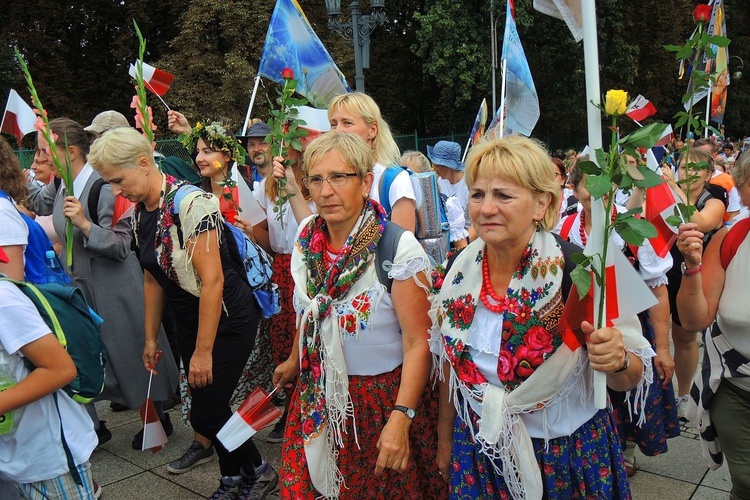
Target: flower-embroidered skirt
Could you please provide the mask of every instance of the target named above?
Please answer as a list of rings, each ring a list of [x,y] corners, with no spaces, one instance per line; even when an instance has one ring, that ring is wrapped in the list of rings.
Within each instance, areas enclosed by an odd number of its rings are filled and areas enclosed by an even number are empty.
[[[646,420],[641,427],[636,426],[642,408],[638,405],[631,419],[623,393],[615,393],[612,399],[617,423],[617,429],[622,441],[626,440],[636,443],[644,455],[655,456],[668,451],[667,439],[681,435],[674,392],[672,381],[664,388],[654,365],[654,381],[650,386],[645,406],[645,412]],[[654,332],[647,312],[642,312],[639,316],[644,336],[654,348]],[[655,357],[650,361],[654,364]]]
[[[277,284],[280,298],[281,311],[270,318],[270,332],[274,363],[277,366],[287,360],[290,355],[295,334],[295,313],[293,301],[294,282],[291,273],[291,254],[275,254],[272,264],[272,282]]]
[[[555,500],[584,499],[631,499],[628,479],[623,464],[620,445],[609,410],[601,410],[571,435],[550,439],[547,448],[543,439],[532,438],[535,454],[541,470],[544,487],[543,498]],[[455,424],[451,470],[450,499],[498,498],[503,499],[512,499],[502,476],[496,474],[491,461],[474,442],[471,431],[459,416]],[[475,433],[479,429],[474,421]]]
[[[353,402],[359,448],[355,442],[351,419],[347,420],[343,448],[338,450],[337,464],[346,481],[340,492],[340,499],[368,500],[373,499],[447,499],[447,486],[440,478],[435,461],[437,446],[437,434],[436,427],[438,416],[437,393],[428,385],[424,392],[410,431],[410,456],[407,470],[403,473],[387,469],[379,476],[373,475],[379,452],[377,446],[380,433],[387,422],[399,389],[401,370],[400,366],[393,371],[375,376],[349,376],[349,391]],[[301,432],[299,394],[296,389],[291,402],[282,449],[280,476],[280,499],[313,499],[320,496],[311,484]]]

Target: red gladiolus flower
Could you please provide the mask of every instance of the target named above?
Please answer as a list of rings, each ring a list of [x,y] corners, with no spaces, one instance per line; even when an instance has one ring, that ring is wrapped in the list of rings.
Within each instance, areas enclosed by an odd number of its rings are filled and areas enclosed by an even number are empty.
[[[294,78],[294,73],[292,69],[287,67],[282,70],[281,74],[283,79],[288,80],[290,80]]]
[[[695,7],[693,12],[694,22],[699,23],[707,22],[710,20],[712,12],[712,6],[704,4],[700,4]]]

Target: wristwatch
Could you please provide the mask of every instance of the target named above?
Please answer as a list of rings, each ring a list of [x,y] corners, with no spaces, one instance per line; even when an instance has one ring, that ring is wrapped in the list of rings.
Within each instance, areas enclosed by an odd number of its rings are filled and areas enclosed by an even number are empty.
[[[413,409],[402,405],[395,405],[393,409],[399,411],[403,412],[409,419],[413,420],[417,412]]]
[[[688,269],[684,260],[681,264],[681,269],[682,275],[690,276],[691,275],[699,274],[702,270],[702,263],[700,263],[698,268],[694,269]]]
[[[625,359],[623,365],[617,370],[611,373],[620,373],[625,371],[629,368],[630,364],[630,356],[627,350],[625,352]]]

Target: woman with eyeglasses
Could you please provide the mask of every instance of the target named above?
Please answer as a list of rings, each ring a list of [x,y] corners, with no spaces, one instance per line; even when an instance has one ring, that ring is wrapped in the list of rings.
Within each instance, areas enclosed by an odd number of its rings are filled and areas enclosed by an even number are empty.
[[[280,388],[298,376],[282,446],[280,498],[311,499],[319,497],[348,499],[379,498],[446,498],[447,491],[433,460],[437,442],[437,400],[428,381],[431,363],[428,341],[428,285],[429,259],[413,234],[388,221],[381,205],[370,198],[374,162],[372,150],[358,134],[328,133],[313,141],[305,153],[303,180],[319,213],[301,222],[291,260],[299,325],[296,342],[288,360],[277,368],[273,382]],[[392,283],[378,273],[378,265],[386,261]]]
[[[280,365],[290,356],[295,335],[295,313],[293,303],[294,285],[290,269],[291,258],[299,223],[314,212],[315,206],[306,187],[302,182],[302,160],[301,153],[290,148],[285,166],[283,157],[274,157],[272,175],[263,179],[255,191],[255,196],[267,217],[253,227],[253,233],[262,247],[273,255],[272,270],[272,282],[277,284],[280,298],[281,311],[269,319],[269,327],[274,366]],[[289,388],[287,396],[284,414],[266,438],[268,442],[277,443],[282,442],[291,392]],[[288,198],[279,211],[277,204],[280,195],[277,180],[285,177],[287,181],[285,188]]]

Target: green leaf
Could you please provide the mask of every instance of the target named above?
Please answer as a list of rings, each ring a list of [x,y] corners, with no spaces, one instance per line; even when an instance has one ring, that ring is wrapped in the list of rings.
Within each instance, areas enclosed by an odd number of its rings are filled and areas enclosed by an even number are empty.
[[[619,144],[624,145],[628,144],[638,148],[651,148],[662,136],[668,125],[663,123],[653,123],[643,127],[620,139]]]
[[[683,48],[682,46],[674,45],[664,45],[663,48],[668,51],[673,52],[677,52],[682,50]]]
[[[615,225],[615,229],[618,235],[624,240],[628,243],[633,245],[642,246],[644,237],[635,231],[627,222],[624,221]],[[632,218],[626,220],[636,220],[638,219],[633,218]]]
[[[674,127],[674,129],[678,129],[684,125],[688,120],[689,116],[687,113],[682,113],[682,112],[675,115],[676,118],[679,114],[679,117]],[[688,101],[684,100],[683,104]]]
[[[683,222],[683,221],[679,215],[672,215],[668,217],[665,220],[668,224],[675,227],[679,227]]]
[[[577,252],[579,253],[575,253],[570,256],[571,260],[576,264],[581,266],[584,267],[588,266],[590,263],[590,257],[586,255],[581,252]]]
[[[650,222],[644,219],[633,217],[629,217],[624,220],[636,233],[646,238],[653,238],[657,236],[657,231],[654,225]]]
[[[590,272],[578,265],[574,269],[571,273],[571,279],[573,283],[576,287],[578,291],[579,297],[581,299],[586,296],[591,286],[592,282],[591,276]]]
[[[638,167],[636,167],[630,164],[627,164],[627,171],[628,175],[632,178],[634,182],[637,181],[643,181],[645,177]]]
[[[598,147],[595,151],[595,156],[598,163],[601,168],[604,169],[607,164],[607,158],[605,153],[603,149],[599,148]]]
[[[664,181],[661,176],[653,171],[647,167],[642,166],[638,167],[638,171],[643,175],[643,180],[633,182],[635,185],[642,188],[648,188],[656,186],[660,184]]]
[[[723,48],[728,46],[731,42],[727,37],[722,36],[718,35],[714,35],[709,38],[710,43],[718,47]]]
[[[595,163],[587,160],[588,161],[579,161],[577,165],[583,174],[593,175],[597,175],[602,173],[602,169]]]
[[[612,187],[612,182],[610,177],[605,172],[600,175],[592,176],[591,175],[587,176],[585,186],[588,192],[595,198],[600,198],[611,191]]]

